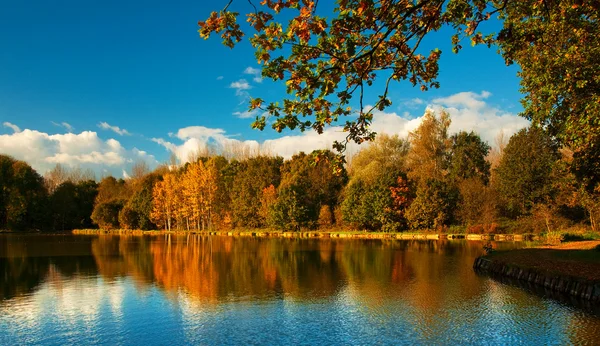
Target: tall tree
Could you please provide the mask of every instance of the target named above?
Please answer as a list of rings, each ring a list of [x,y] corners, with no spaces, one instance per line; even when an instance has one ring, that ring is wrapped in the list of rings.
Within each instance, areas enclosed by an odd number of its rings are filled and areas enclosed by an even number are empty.
[[[451,146],[451,142],[448,136],[448,128],[451,122],[449,114],[445,111],[441,111],[438,117],[433,111],[427,110],[419,127],[415,130],[409,133],[410,147],[407,158],[408,174],[409,178],[424,182],[430,179],[442,180],[447,174],[448,166],[447,155]]]
[[[451,137],[452,144],[449,154],[449,175],[452,180],[462,180],[472,178],[478,178],[487,185],[490,174],[490,164],[486,159],[490,150],[490,146],[486,143],[482,141],[479,135],[473,132],[460,131],[459,133],[455,134]]]
[[[555,141],[538,128],[532,127],[520,131],[511,137],[506,147],[501,161],[497,169],[499,191],[506,201],[508,210],[513,216],[529,213],[536,203],[545,203],[553,192],[551,179],[554,164],[560,158]]]

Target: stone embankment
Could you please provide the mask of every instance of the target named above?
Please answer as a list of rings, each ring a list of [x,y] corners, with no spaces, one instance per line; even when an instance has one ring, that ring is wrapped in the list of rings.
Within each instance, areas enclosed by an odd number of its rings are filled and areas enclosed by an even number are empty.
[[[479,272],[484,272],[493,276],[497,276],[515,279],[533,284],[557,292],[596,303],[600,303],[600,281],[596,280],[593,281],[568,275],[563,275],[540,269],[521,267],[515,264],[511,264],[481,256],[476,259],[474,265],[474,269]]]

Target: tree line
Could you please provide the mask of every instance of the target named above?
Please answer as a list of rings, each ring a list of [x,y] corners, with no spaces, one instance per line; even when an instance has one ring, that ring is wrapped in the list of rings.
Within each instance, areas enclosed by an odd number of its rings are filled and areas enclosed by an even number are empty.
[[[573,172],[573,153],[536,126],[521,130],[506,141],[500,138],[494,150],[474,132],[447,133],[451,120],[447,113],[427,111],[419,127],[406,138],[381,134],[369,145],[363,148],[342,167],[335,165],[336,155],[327,150],[296,154],[289,161],[276,156],[262,155],[236,159],[218,155],[202,155],[182,165],[162,165],[151,172],[145,164],[136,164],[130,178],[103,177],[97,184],[92,172],[66,169],[59,165],[43,177],[23,161],[0,154],[0,229],[57,231],[96,227],[108,229],[224,230],[238,228],[269,228],[295,230],[338,227],[361,230],[395,232],[418,230],[448,231],[452,227],[463,227],[468,232],[550,232],[583,226],[599,233],[600,191],[581,181]]]

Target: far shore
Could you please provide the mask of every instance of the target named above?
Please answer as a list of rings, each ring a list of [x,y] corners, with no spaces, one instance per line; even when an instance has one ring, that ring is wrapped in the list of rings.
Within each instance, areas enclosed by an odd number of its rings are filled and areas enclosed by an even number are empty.
[[[80,230],[73,230],[72,234],[88,234],[143,235],[164,235],[168,234],[179,235],[186,235],[190,234],[207,235],[241,237],[266,237],[289,238],[345,238],[368,239],[422,239],[426,240],[451,239],[483,240],[506,241],[524,241],[539,240],[538,236],[530,234],[454,234],[427,232],[375,232],[339,230],[295,231],[285,231],[260,229],[246,230],[212,231],[200,231],[194,230],[190,231],[180,230],[167,231],[163,230],[137,230],[115,229],[110,230],[102,229],[84,229]]]

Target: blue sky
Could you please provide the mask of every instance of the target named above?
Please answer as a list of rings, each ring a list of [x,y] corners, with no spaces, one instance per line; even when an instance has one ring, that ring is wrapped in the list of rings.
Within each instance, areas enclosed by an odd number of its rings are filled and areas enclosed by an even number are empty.
[[[138,159],[148,160],[152,165],[166,161],[173,150],[184,161],[185,151],[207,140],[270,141],[272,150],[287,157],[297,149],[308,150],[326,145],[335,135],[321,137],[296,133],[278,134],[269,129],[262,132],[250,129],[251,119],[239,117],[246,109],[245,94],[276,101],[284,96],[284,84],[265,81],[259,82],[251,69],[259,68],[247,40],[232,50],[221,45],[219,37],[208,40],[199,39],[197,22],[224,6],[226,2],[180,1],[167,2],[161,1],[128,2],[118,1],[3,1],[0,17],[0,126],[0,151],[28,161],[42,173],[58,162],[73,166],[87,166],[119,175]],[[517,71],[516,66],[506,67],[494,48],[467,46],[457,55],[451,53],[449,31],[445,30],[427,39],[426,48],[439,47],[443,52],[440,67],[440,89],[423,92],[405,83],[394,85],[391,90],[392,106],[380,115],[379,130],[404,134],[416,126],[426,106],[452,108],[456,129],[472,129],[484,131],[483,137],[489,140],[501,128],[510,133],[527,124],[524,120],[515,116],[520,110]],[[233,7],[241,12],[248,11],[247,1],[234,1]],[[382,89],[375,88],[367,93],[367,103],[380,93]]]

